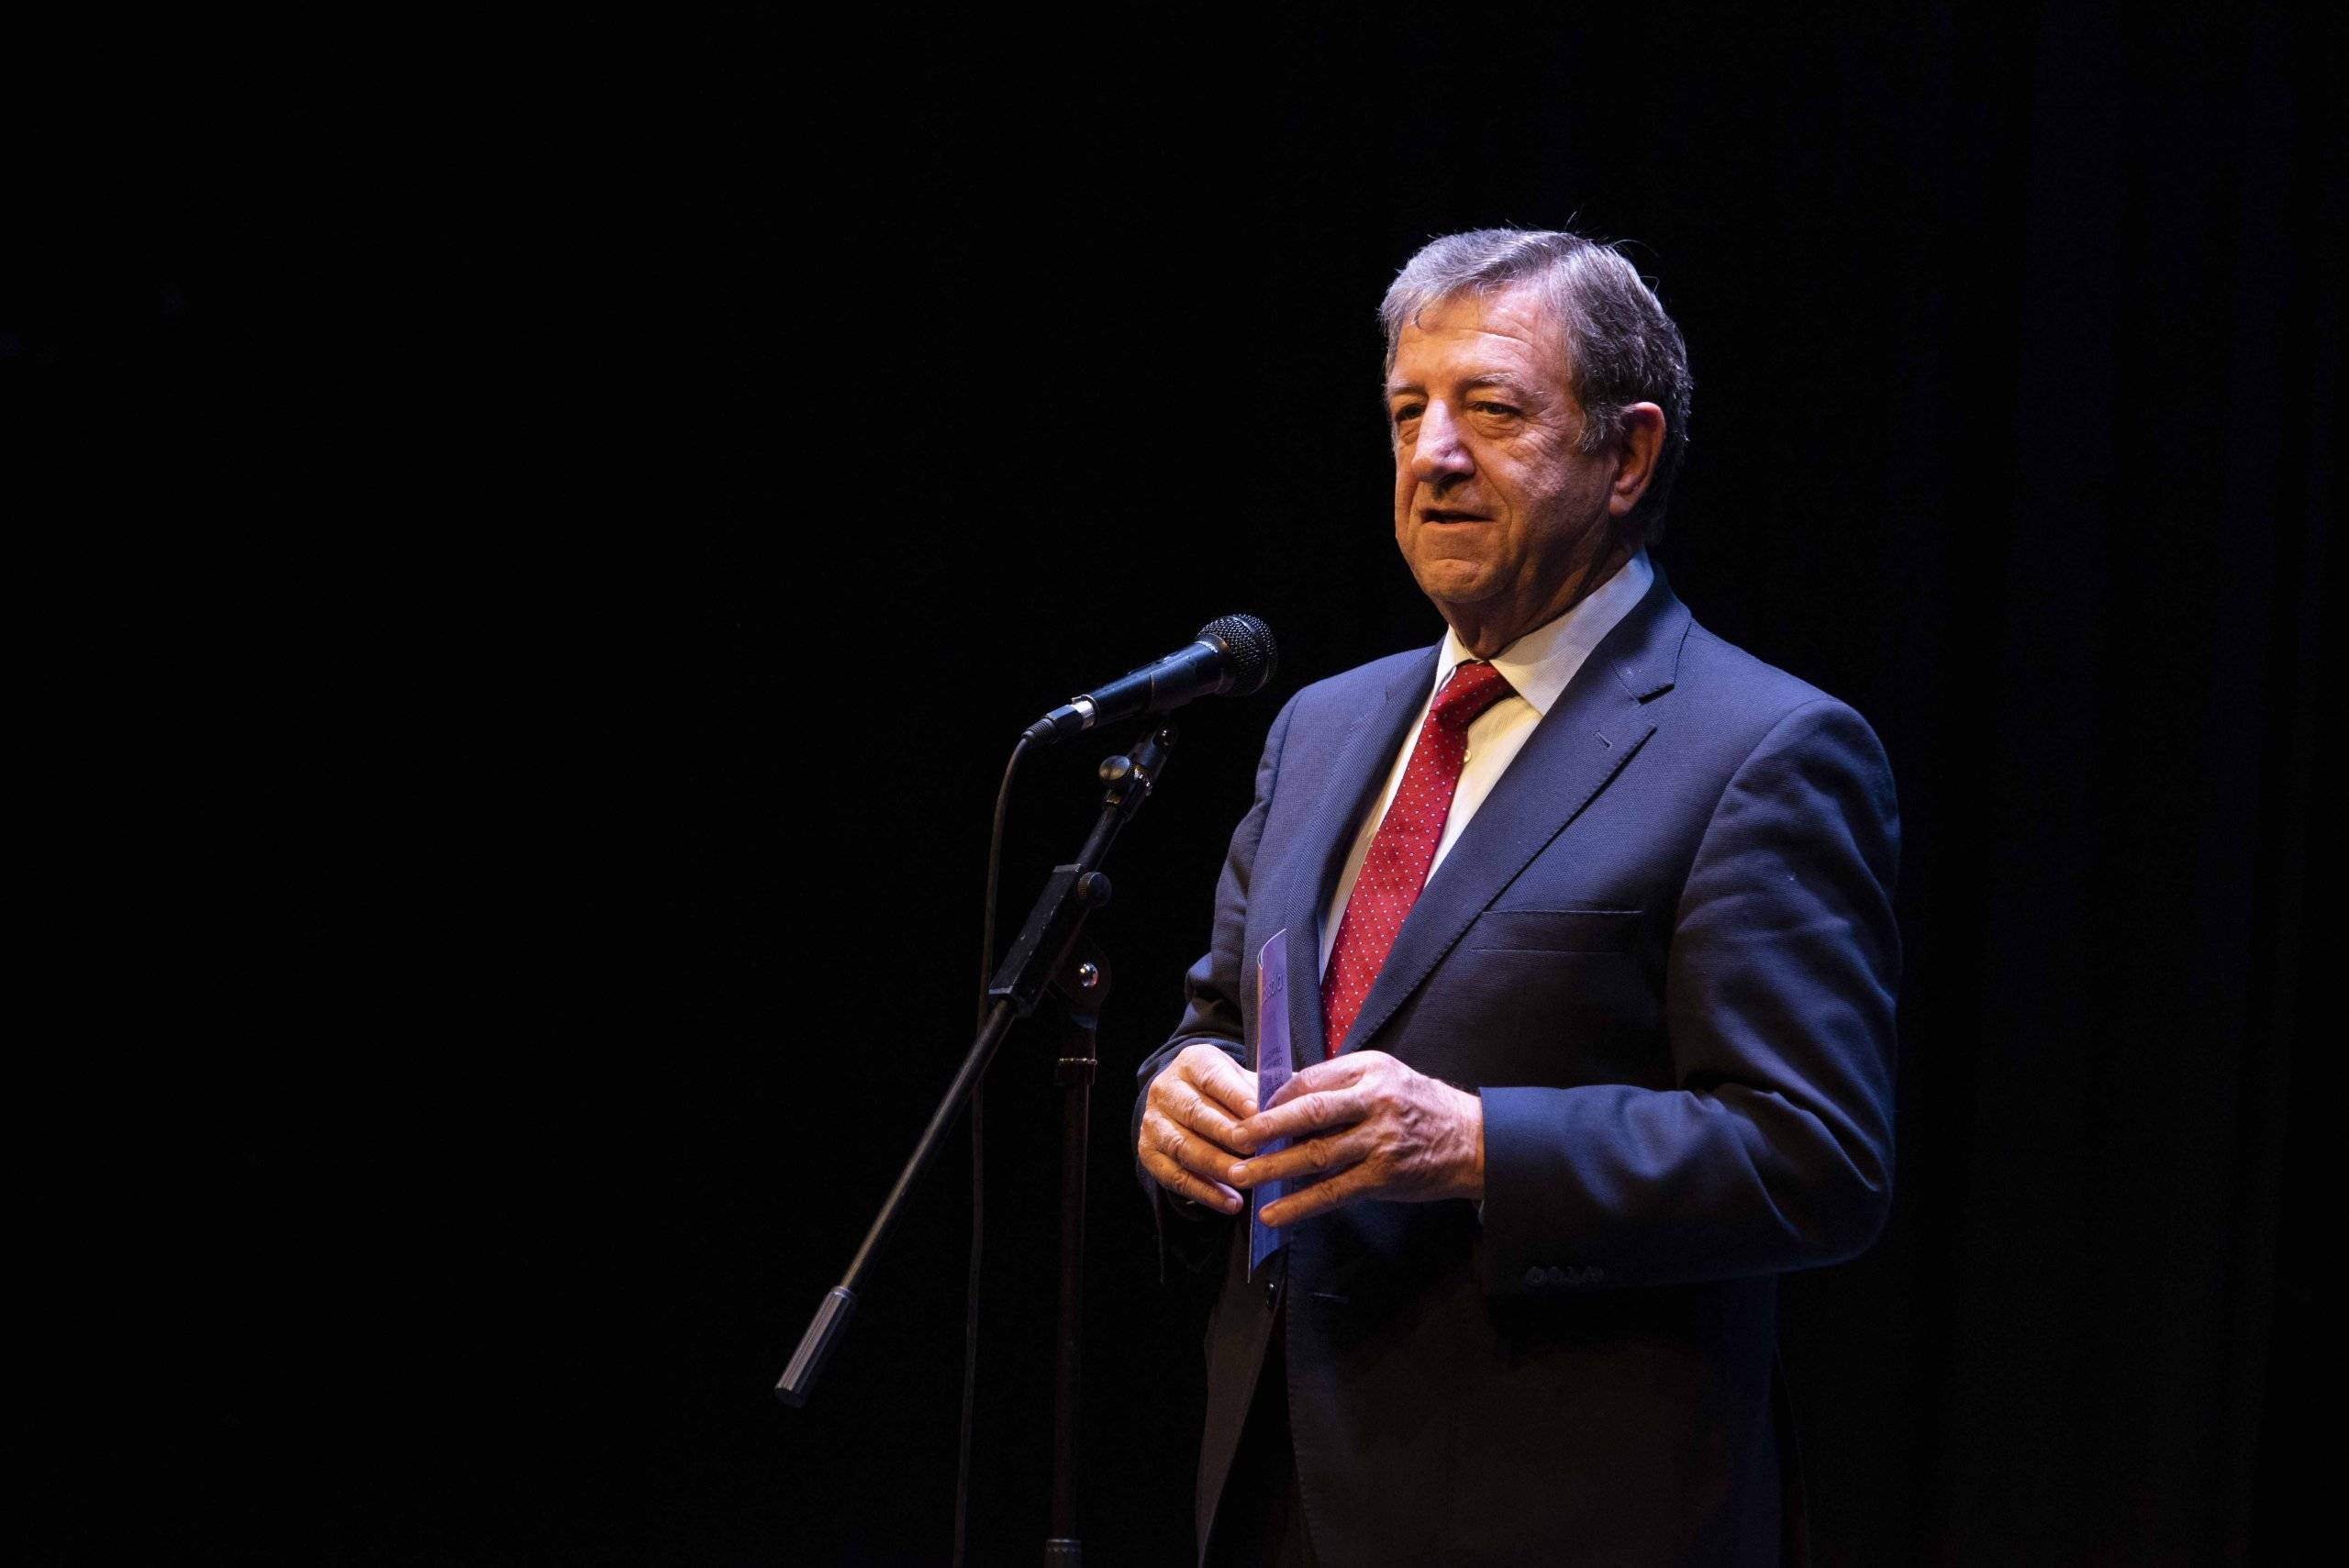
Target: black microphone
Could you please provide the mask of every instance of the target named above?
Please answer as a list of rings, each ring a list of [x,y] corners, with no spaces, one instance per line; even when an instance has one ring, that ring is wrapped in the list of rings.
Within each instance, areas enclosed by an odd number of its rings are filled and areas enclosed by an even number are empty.
[[[1202,628],[1196,640],[1175,652],[1074,699],[1029,727],[1023,737],[1032,744],[1046,745],[1100,725],[1147,713],[1163,713],[1204,695],[1224,694],[1249,695],[1262,688],[1273,674],[1278,654],[1274,637],[1264,622],[1249,615],[1221,617]]]

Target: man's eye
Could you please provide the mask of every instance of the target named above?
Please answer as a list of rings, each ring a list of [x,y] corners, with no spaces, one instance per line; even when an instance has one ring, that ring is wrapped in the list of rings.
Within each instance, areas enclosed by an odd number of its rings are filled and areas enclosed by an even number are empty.
[[[1407,406],[1394,409],[1391,413],[1392,423],[1398,428],[1416,420],[1422,411],[1419,406]]]
[[[1514,417],[1520,412],[1514,406],[1501,403],[1489,401],[1483,401],[1471,406],[1479,411],[1503,417]]]

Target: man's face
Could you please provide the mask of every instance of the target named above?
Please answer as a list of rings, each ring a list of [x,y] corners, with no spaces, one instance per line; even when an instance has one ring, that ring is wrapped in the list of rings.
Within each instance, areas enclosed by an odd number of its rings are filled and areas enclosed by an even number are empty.
[[[1395,522],[1397,543],[1419,584],[1471,647],[1489,654],[1561,612],[1586,579],[1587,566],[1608,546],[1610,487],[1620,461],[1613,450],[1586,456],[1575,450],[1584,414],[1568,388],[1566,339],[1531,289],[1523,285],[1481,297],[1472,294],[1433,305],[1402,329],[1386,390],[1396,462]]]

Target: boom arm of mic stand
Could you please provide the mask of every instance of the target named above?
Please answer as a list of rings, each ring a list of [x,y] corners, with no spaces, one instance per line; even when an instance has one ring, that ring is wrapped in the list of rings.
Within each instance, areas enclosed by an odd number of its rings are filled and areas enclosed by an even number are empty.
[[[1100,816],[1074,862],[1055,867],[1019,935],[988,987],[994,1006],[841,1281],[821,1302],[778,1383],[775,1393],[787,1406],[803,1407],[853,1313],[864,1275],[885,1245],[912,1191],[933,1161],[973,1087],[982,1076],[1014,1020],[1030,1013],[1074,949],[1088,914],[1109,901],[1110,883],[1097,869],[1121,829],[1149,796],[1177,737],[1172,725],[1159,728],[1125,754],[1105,760],[1099,773],[1108,786]]]

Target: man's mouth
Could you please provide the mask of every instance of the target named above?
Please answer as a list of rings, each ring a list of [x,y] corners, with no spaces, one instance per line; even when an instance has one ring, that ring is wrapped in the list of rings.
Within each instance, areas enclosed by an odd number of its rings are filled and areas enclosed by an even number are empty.
[[[1422,513],[1422,522],[1436,523],[1456,523],[1490,521],[1486,515],[1469,511],[1447,508],[1429,508]]]

